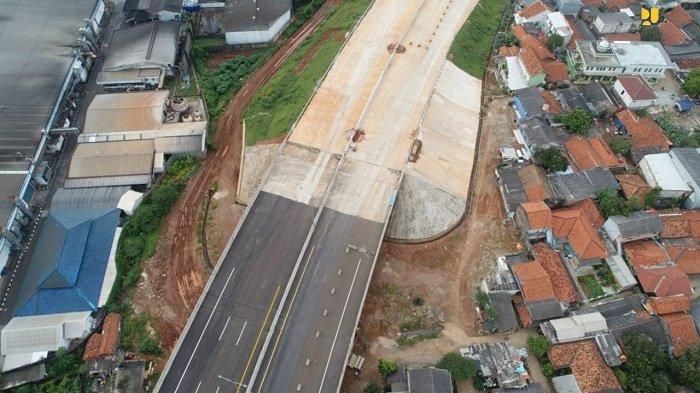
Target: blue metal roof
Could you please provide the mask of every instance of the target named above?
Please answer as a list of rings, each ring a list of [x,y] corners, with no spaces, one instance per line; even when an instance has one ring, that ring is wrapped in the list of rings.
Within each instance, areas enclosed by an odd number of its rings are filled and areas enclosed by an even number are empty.
[[[689,99],[681,99],[683,100],[676,101],[676,107],[679,111],[684,112],[694,109],[695,105],[693,101]]]
[[[48,215],[35,245],[28,270],[19,294],[14,316],[28,316],[83,311],[93,311],[97,309],[104,276],[115,231],[118,224],[120,212],[114,208],[53,211]]]

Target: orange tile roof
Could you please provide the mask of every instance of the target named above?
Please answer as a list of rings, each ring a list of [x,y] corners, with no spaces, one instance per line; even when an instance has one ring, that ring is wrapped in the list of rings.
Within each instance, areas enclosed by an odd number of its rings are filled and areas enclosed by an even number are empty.
[[[544,70],[546,74],[547,81],[552,82],[558,82],[565,81],[569,80],[568,68],[564,63],[558,60],[548,61],[544,63]]]
[[[540,263],[536,261],[512,265],[512,269],[520,284],[523,297],[526,301],[535,301],[548,299],[552,299],[556,297],[549,276]]]
[[[544,72],[544,68],[535,51],[530,47],[525,47],[520,50],[519,57],[525,69],[530,76],[534,76]]]
[[[654,311],[656,313],[660,315],[681,312],[690,311],[690,301],[688,295],[675,295],[677,296],[661,297],[662,298],[655,297],[649,298],[649,304]]]
[[[522,46],[522,41],[526,39],[525,37],[530,36],[526,31],[522,25],[516,25],[518,24],[514,25],[513,24],[512,31],[513,34],[520,43]]]
[[[691,70],[695,68],[699,68],[700,66],[700,59],[680,59],[675,61],[681,70]]]
[[[526,328],[532,325],[534,321],[529,310],[524,302],[522,302],[522,297],[520,297],[520,301],[516,303],[515,307],[517,312],[520,319],[521,324]],[[520,296],[519,294],[515,296]]]
[[[566,303],[574,303],[580,300],[579,294],[569,274],[557,252],[544,243],[538,243],[532,246],[537,261],[540,262],[550,279],[556,298],[560,301]]]
[[[683,312],[669,314],[660,316],[666,322],[671,340],[673,355],[677,357],[682,355],[687,349],[700,342],[697,330],[691,315]]]
[[[646,194],[651,188],[642,177],[636,174],[621,174],[615,176],[622,188],[624,194],[627,199],[633,196],[636,196],[642,200]]]
[[[692,291],[691,285],[687,275],[675,266],[668,266],[664,267],[641,267],[636,269],[637,278],[641,286],[645,292],[660,297],[671,296],[680,294],[691,295]]]
[[[521,206],[526,215],[528,222],[529,229],[539,229],[550,228],[552,219],[551,210],[545,203],[540,201],[541,202],[530,202],[522,203]]]
[[[621,121],[631,136],[631,143],[634,148],[643,148],[656,147],[660,149],[668,151],[669,147],[671,143],[665,135],[660,126],[649,117],[638,117],[628,109],[624,109],[616,114],[617,118]]]
[[[611,33],[613,34],[609,34],[605,35],[605,39],[609,41],[641,41],[641,34],[639,33]]]
[[[668,46],[677,46],[685,44],[689,42],[689,37],[678,27],[669,21],[665,21],[658,25],[660,26],[658,27],[661,37],[661,41],[663,45]]]
[[[606,5],[608,10],[618,10],[623,8],[627,8],[633,3],[638,2],[635,0],[605,0]]]
[[[83,360],[92,360],[106,357],[114,354],[118,347],[120,336],[121,315],[112,313],[107,315],[103,322],[102,333],[94,334],[89,338],[84,351]]]
[[[569,367],[580,388],[582,393],[597,393],[615,390],[621,391],[621,387],[611,368],[607,366],[606,362],[600,352],[596,343],[593,339],[592,339],[553,345],[548,352],[548,358],[555,369],[559,369]]]
[[[535,165],[530,165],[517,170],[522,183],[529,202],[536,202],[550,199],[554,199],[554,194],[544,169]]]
[[[686,274],[700,274],[700,248],[695,246],[668,245],[666,248],[671,258],[676,264],[676,266]]]
[[[685,210],[678,214],[672,215],[664,214],[660,215],[662,222],[662,231],[660,235],[663,238],[692,238],[700,240],[700,210]]]
[[[558,238],[567,238],[577,256],[584,260],[605,258],[608,254],[605,245],[591,223],[581,209],[571,208],[557,209],[552,211],[553,234]]]
[[[681,28],[690,23],[693,22],[693,18],[684,8],[680,6],[675,6],[671,11],[667,12],[664,16],[665,20],[668,21],[677,27]]]
[[[561,113],[562,109],[560,104],[556,97],[555,97],[551,91],[546,91],[546,90],[541,93],[541,96],[548,107],[547,113],[557,114]]]
[[[578,209],[582,211],[582,212],[593,226],[595,229],[599,229],[604,225],[605,219],[603,216],[594,200],[591,198],[587,198],[571,205],[570,208]]]
[[[517,56],[518,52],[520,48],[516,46],[501,46],[499,49],[499,56],[506,57],[510,57]]]
[[[539,60],[544,61],[556,60],[556,58],[552,52],[546,47],[546,45],[533,36],[527,33],[519,40],[521,48],[530,48],[534,50]]]
[[[638,75],[620,75],[617,79],[630,97],[634,100],[651,100],[657,98],[652,88],[642,76]]]
[[[628,242],[623,245],[624,250],[628,257],[632,265],[635,269],[641,267],[662,266],[666,266],[670,264],[670,261],[663,247],[653,240],[637,240],[639,241]]]
[[[552,10],[541,1],[537,0],[527,7],[517,13],[522,17],[528,19],[538,15],[544,12],[549,12]]]
[[[592,169],[598,167],[615,167],[620,165],[620,163],[605,141],[600,136],[592,138],[584,138],[576,136],[569,139],[565,144],[567,150],[575,166],[581,171]]]

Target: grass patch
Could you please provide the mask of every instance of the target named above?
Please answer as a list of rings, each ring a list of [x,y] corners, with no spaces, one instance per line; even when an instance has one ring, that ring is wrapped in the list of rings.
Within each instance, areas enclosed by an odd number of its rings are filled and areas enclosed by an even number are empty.
[[[431,333],[412,335],[408,337],[402,336],[398,338],[396,342],[399,347],[405,347],[412,346],[426,340],[432,339],[436,339],[440,336],[440,332],[435,332]]]
[[[506,0],[480,0],[460,30],[455,37],[450,50],[450,55],[451,61],[461,69],[473,76],[480,79],[483,77],[486,65],[492,49],[492,39],[499,30],[499,28],[504,8],[506,4]]]
[[[294,52],[283,64],[273,77],[257,92],[245,112],[246,126],[246,145],[253,145],[262,140],[278,137],[287,133],[303,109],[318,83],[343,45],[343,41],[336,38],[336,34],[343,34],[351,29],[370,4],[371,0],[348,0],[342,2],[331,14]],[[308,60],[309,55],[314,57],[299,71],[298,67],[302,61]]]
[[[605,295],[604,289],[603,288],[598,280],[595,275],[586,275],[578,277],[578,280],[581,284],[586,294],[589,299],[599,298]]]
[[[158,339],[153,333],[149,333],[147,327],[149,315],[145,314],[136,314],[133,308],[130,297],[133,289],[137,284],[142,272],[142,265],[143,261],[153,256],[159,239],[159,230],[161,222],[172,206],[180,196],[188,181],[199,167],[200,163],[195,157],[186,156],[177,159],[169,166],[161,182],[154,187],[124,226],[117,248],[116,256],[117,276],[106,307],[108,311],[122,314],[123,325],[122,340],[122,346],[127,350],[157,355],[161,354]]]

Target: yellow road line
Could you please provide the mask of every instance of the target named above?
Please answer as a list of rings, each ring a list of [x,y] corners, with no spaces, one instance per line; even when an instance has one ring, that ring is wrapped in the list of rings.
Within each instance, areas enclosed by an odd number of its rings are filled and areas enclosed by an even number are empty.
[[[245,368],[243,373],[239,379],[239,381],[243,382],[248,369],[252,361],[255,351],[266,325],[276,299],[282,286],[278,286],[266,314],[265,318],[257,336],[256,340],[251,352]],[[242,386],[240,383],[236,392],[239,393]]]

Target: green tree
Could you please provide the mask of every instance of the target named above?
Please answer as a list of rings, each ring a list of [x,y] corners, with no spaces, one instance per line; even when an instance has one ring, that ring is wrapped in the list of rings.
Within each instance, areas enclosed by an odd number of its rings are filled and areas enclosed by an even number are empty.
[[[545,377],[550,378],[554,376],[554,372],[555,372],[554,368],[550,362],[548,361],[547,361],[542,364],[542,372]]]
[[[631,145],[630,140],[626,138],[621,136],[613,136],[609,142],[611,149],[614,153],[619,155],[626,156],[630,154],[631,150]]]
[[[549,49],[553,51],[563,46],[564,44],[564,39],[561,35],[553,33],[552,33],[548,35],[547,42]]]
[[[435,367],[440,369],[444,369],[450,371],[452,378],[456,381],[460,381],[474,378],[477,374],[477,366],[475,361],[464,357],[460,354],[455,352],[451,352],[444,355]]]
[[[550,341],[542,335],[532,335],[527,338],[527,345],[529,352],[542,362],[544,360],[546,360],[547,351],[550,349],[551,345]]]
[[[662,189],[659,187],[655,187],[647,191],[647,192],[644,196],[644,205],[651,208],[655,207],[658,202]]]
[[[76,353],[74,352],[67,352],[65,348],[60,348],[55,354],[53,358],[47,363],[47,373],[50,377],[55,378],[59,376],[71,374],[79,372],[81,362]]]
[[[568,166],[568,163],[566,159],[560,151],[553,147],[545,149],[538,149],[535,153],[534,157],[538,164],[542,166],[546,170],[549,172],[565,171]]]
[[[363,393],[383,393],[384,389],[376,383],[374,382],[369,382],[363,389]]]
[[[700,345],[695,345],[687,350],[682,356],[671,363],[671,374],[674,380],[678,385],[690,387],[692,389],[696,392],[700,392]]]
[[[556,119],[557,120],[564,124],[566,128],[582,136],[586,136],[590,127],[593,123],[593,116],[585,110],[577,108],[565,114],[557,116]]]
[[[641,208],[639,201],[635,200],[629,202],[620,196],[616,189],[606,188],[599,191],[596,195],[596,201],[601,211],[605,217],[620,215],[627,216],[631,211],[638,210]]]
[[[693,69],[688,75],[687,79],[682,86],[683,91],[691,97],[696,98],[700,95],[700,69]]]
[[[636,393],[669,393],[673,391],[673,385],[669,376],[668,371],[671,359],[667,354],[660,350],[657,343],[653,342],[648,336],[637,333],[633,333],[622,338],[623,344],[624,352],[627,357],[627,361],[623,363],[620,368],[624,377],[618,380],[625,392]]]
[[[396,363],[390,360],[384,359],[379,359],[378,364],[379,373],[383,376],[386,377],[392,374],[398,370]]]
[[[660,41],[661,37],[660,30],[659,32],[658,26],[650,26],[648,27],[644,27],[640,32],[642,41]]]

